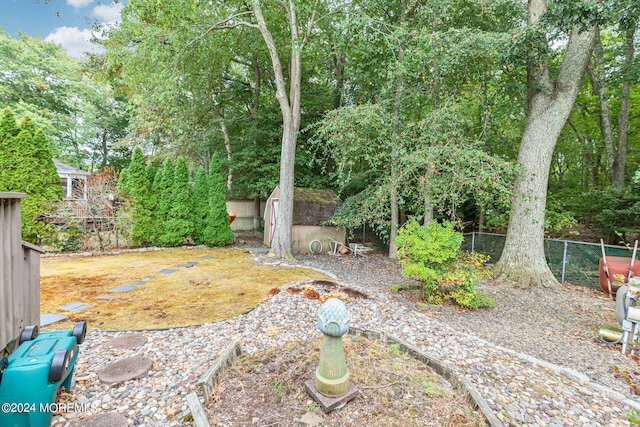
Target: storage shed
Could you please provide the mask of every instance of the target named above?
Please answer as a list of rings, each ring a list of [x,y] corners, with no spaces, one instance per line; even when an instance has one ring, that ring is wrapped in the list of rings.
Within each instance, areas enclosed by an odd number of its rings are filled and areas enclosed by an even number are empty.
[[[310,253],[310,243],[314,240],[319,240],[322,244],[322,252],[328,252],[330,239],[345,243],[346,232],[343,228],[323,225],[325,221],[329,220],[341,203],[337,195],[330,190],[324,190],[295,187],[294,192],[292,239],[292,253]],[[264,211],[264,244],[270,248],[273,240],[273,234],[275,230],[276,217],[279,201],[280,190],[277,186],[268,199]]]

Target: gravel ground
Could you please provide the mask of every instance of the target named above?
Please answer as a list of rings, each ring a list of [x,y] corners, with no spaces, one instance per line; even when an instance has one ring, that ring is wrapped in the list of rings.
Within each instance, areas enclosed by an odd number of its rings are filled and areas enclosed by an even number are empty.
[[[352,326],[387,332],[418,346],[425,352],[450,364],[455,371],[472,382],[500,420],[511,426],[630,426],[627,416],[632,410],[640,410],[637,397],[631,396],[627,387],[615,379],[610,368],[613,364],[634,369],[632,358],[620,355],[619,348],[606,346],[597,342],[597,326],[612,323],[613,304],[601,295],[570,288],[555,290],[498,288],[486,284],[482,289],[497,299],[494,308],[469,311],[449,308],[420,310],[389,292],[389,286],[412,282],[401,276],[397,264],[382,255],[365,257],[319,255],[315,256],[299,256],[295,263],[312,267],[334,274],[339,283],[367,293],[369,299],[354,299],[349,305]],[[72,401],[91,405],[90,411],[70,414],[53,419],[74,426],[82,419],[101,412],[116,412],[125,416],[131,426],[191,426],[185,395],[196,390],[196,382],[226,345],[238,338],[243,344],[243,350],[250,352],[276,345],[283,341],[319,338],[314,324],[319,301],[282,291],[246,314],[226,321],[189,328],[145,332],[147,343],[133,350],[107,348],[102,344],[123,332],[90,332],[82,346],[75,373],[77,384],[72,390]],[[115,385],[102,384],[96,374],[106,365],[129,356],[146,356],[153,361],[153,369],[147,376]],[[257,262],[272,263],[272,259],[257,254]]]

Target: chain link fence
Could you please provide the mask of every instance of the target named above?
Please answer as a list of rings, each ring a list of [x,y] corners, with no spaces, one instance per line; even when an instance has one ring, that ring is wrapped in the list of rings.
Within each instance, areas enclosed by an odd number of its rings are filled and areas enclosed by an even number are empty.
[[[595,289],[600,289],[598,282],[599,270],[599,261],[602,256],[602,250],[600,244],[584,242],[578,242],[565,240],[545,239],[545,252],[547,263],[557,279],[562,283],[566,282]],[[499,260],[505,244],[506,236],[499,234],[473,232],[464,234],[463,250],[475,252],[490,256],[490,262],[494,263]],[[614,256],[632,259],[633,249],[622,246],[605,245],[606,256]]]

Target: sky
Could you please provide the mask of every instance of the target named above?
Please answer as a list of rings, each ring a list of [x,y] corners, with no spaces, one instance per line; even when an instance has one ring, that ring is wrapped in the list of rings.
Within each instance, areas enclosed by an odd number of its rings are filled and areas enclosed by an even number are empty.
[[[0,27],[15,38],[19,31],[35,37],[41,36],[44,40],[53,42],[62,46],[70,56],[81,59],[86,51],[97,52],[99,47],[90,43],[91,29],[95,23],[116,24],[120,19],[120,14],[124,5],[122,1],[116,2],[112,0],[0,0]]]

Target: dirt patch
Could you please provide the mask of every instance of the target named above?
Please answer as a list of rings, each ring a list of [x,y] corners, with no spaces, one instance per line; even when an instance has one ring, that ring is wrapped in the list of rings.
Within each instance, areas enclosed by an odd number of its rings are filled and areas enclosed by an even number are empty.
[[[387,345],[367,338],[344,336],[345,354],[350,371],[351,381],[360,391],[360,395],[340,409],[325,414],[304,390],[304,382],[313,377],[319,361],[320,339],[294,342],[282,347],[268,349],[242,358],[227,374],[225,378],[212,392],[207,413],[212,426],[278,425],[283,426],[307,425],[348,426],[380,425],[389,426],[481,426],[486,425],[480,415],[473,411],[467,400],[429,367],[400,351],[397,345]]]
[[[76,321],[87,320],[89,327],[105,330],[112,329],[136,329],[173,327],[219,321],[232,317],[252,309],[275,287],[300,280],[327,279],[324,275],[313,270],[300,268],[281,268],[270,266],[257,266],[249,253],[241,249],[210,248],[188,250],[182,249],[80,258],[76,257],[53,257],[43,259],[41,263],[41,312],[66,314],[68,319],[49,326],[58,329],[69,329]],[[60,310],[62,306],[72,302],[93,304],[92,308],[78,312]],[[138,281],[148,281],[130,292],[110,293],[109,289]],[[173,267],[190,261],[199,262],[190,268]],[[178,270],[171,274],[161,274],[160,270],[168,268]],[[115,299],[105,300],[96,298],[102,295],[114,295]],[[155,275],[155,279],[144,278]]]

